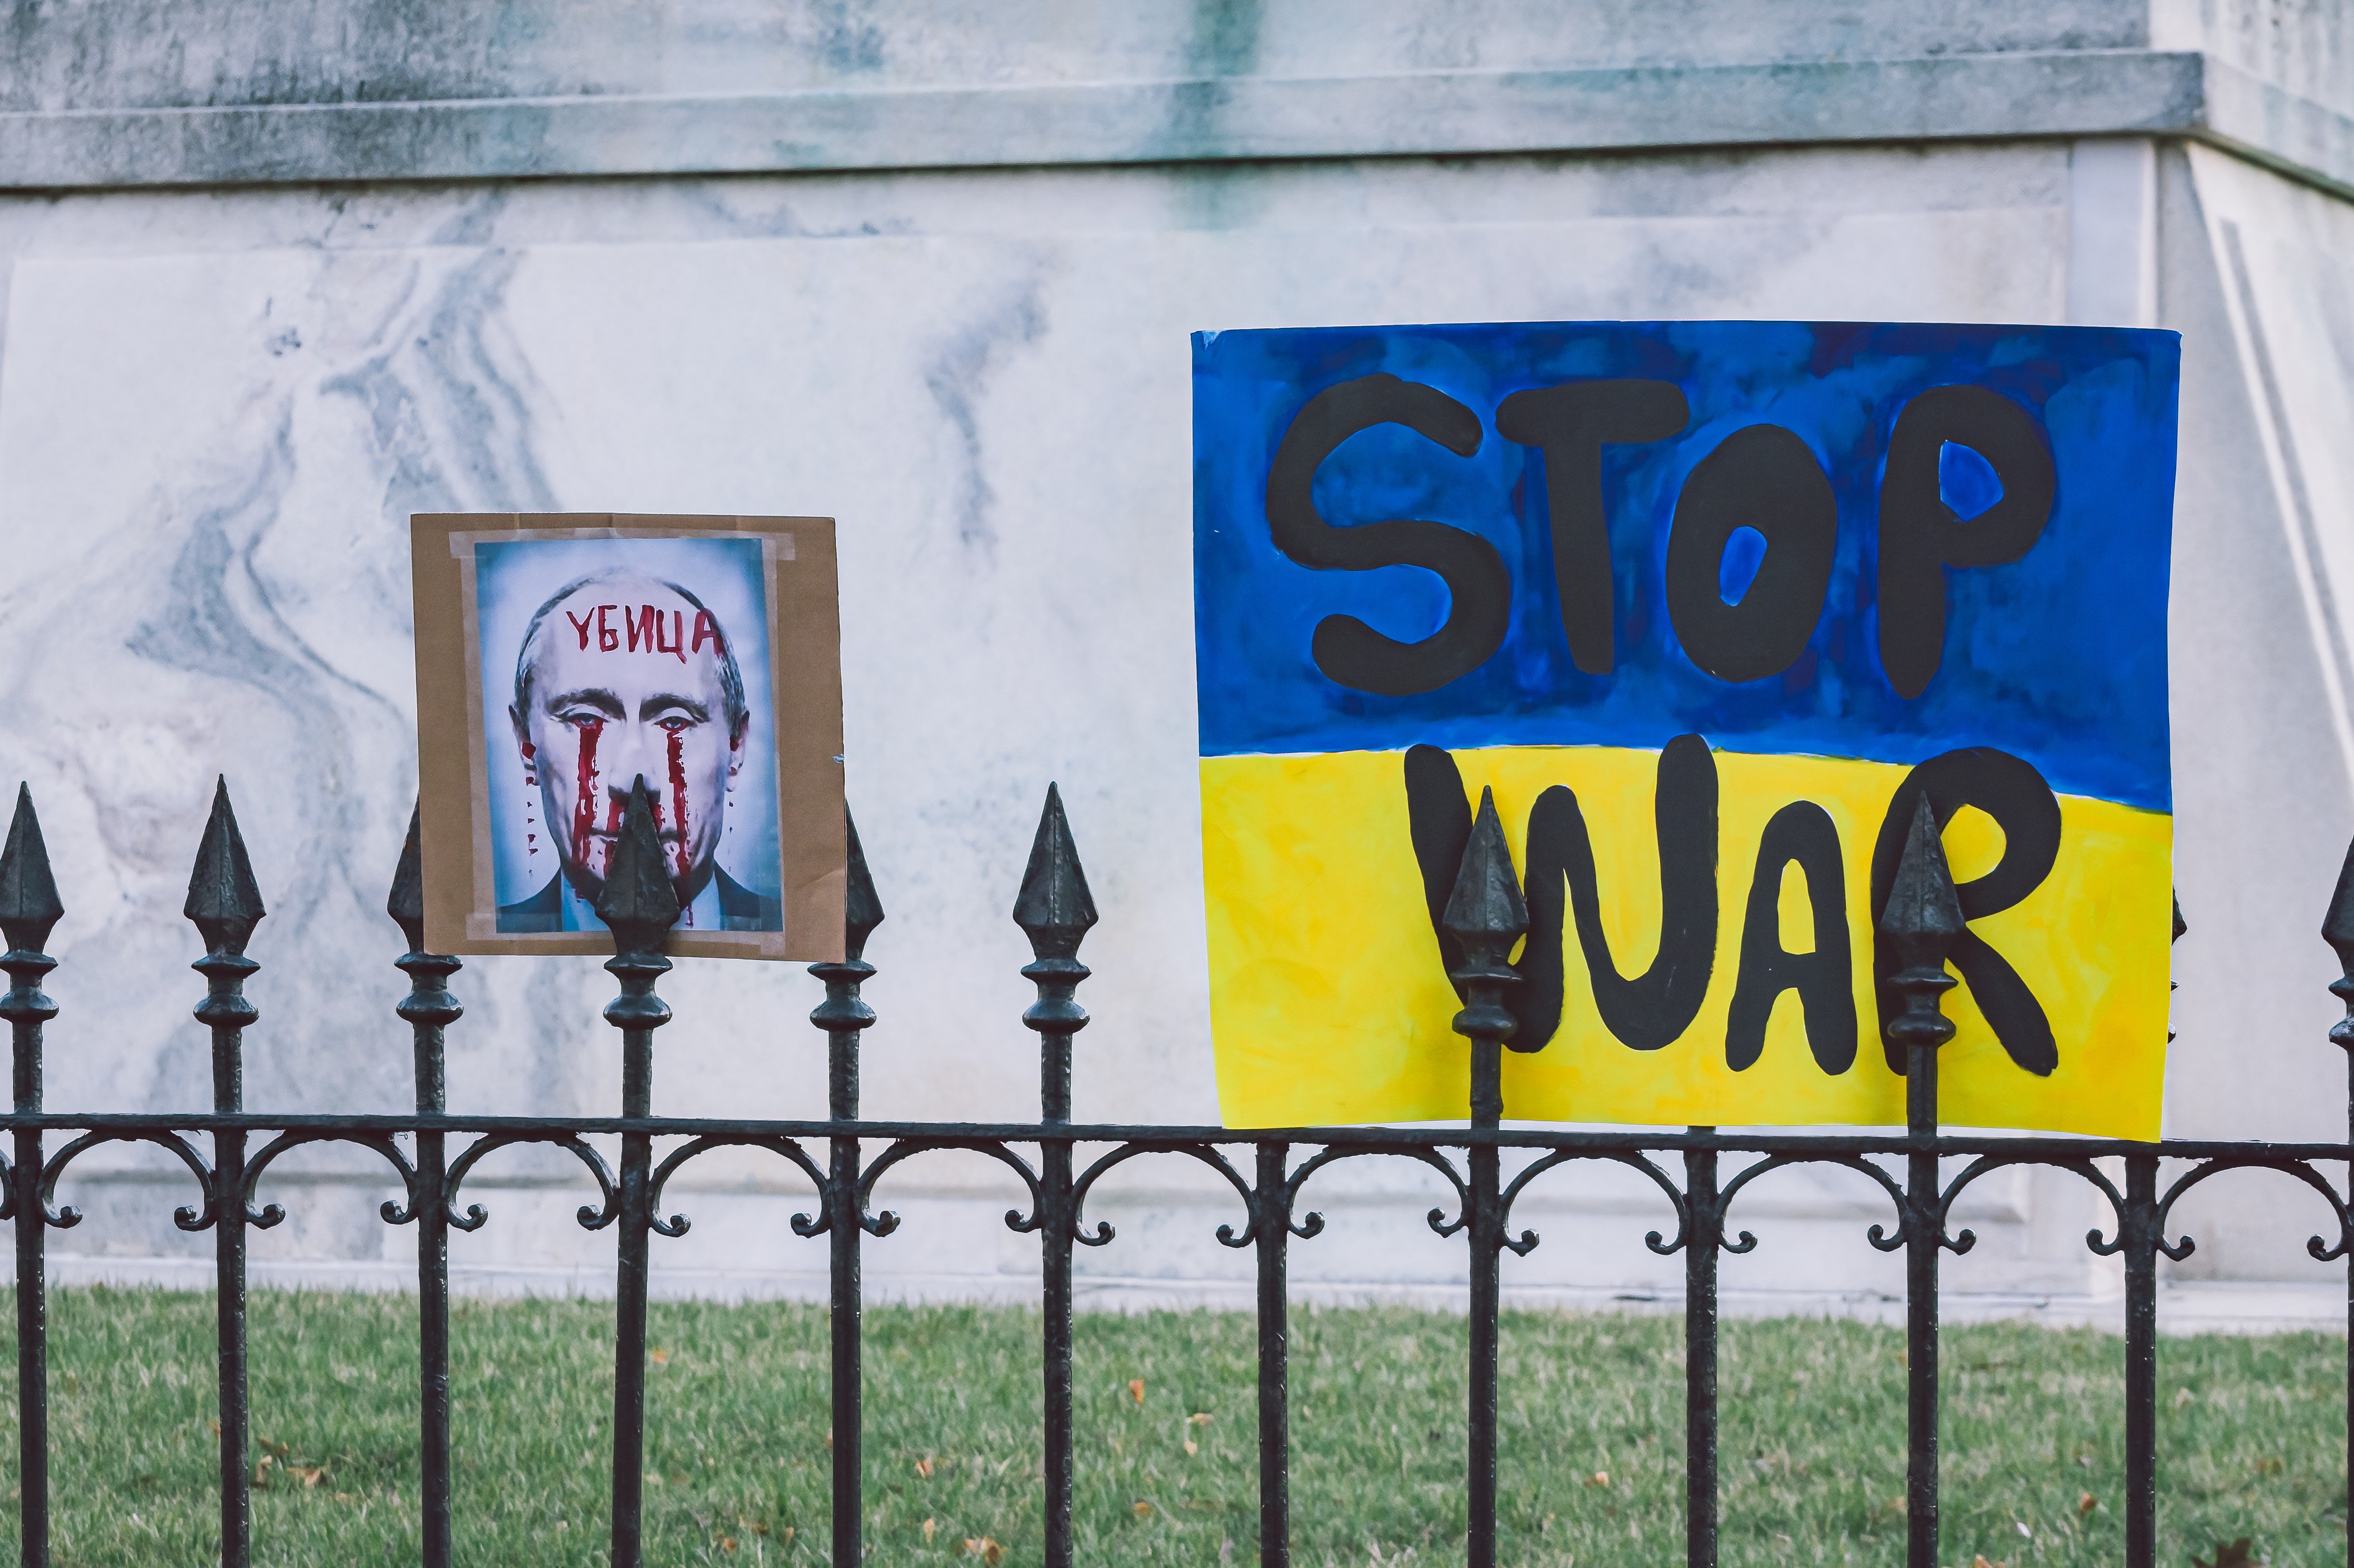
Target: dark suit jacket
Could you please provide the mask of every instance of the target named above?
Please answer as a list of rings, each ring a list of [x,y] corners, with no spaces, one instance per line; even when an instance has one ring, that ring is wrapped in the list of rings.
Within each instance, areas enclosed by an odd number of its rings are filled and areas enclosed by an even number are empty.
[[[734,931],[781,931],[781,901],[748,890],[715,864],[723,929]],[[561,872],[529,898],[499,907],[497,924],[500,934],[544,933],[562,931]]]

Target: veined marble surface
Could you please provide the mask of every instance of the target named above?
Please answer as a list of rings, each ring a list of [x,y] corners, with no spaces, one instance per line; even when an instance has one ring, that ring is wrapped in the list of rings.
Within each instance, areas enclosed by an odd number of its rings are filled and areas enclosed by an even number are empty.
[[[874,1117],[1028,1118],[1036,1106],[1023,941],[1008,915],[1046,781],[1058,779],[1104,919],[1089,939],[1076,1095],[1082,1119],[1214,1120],[1204,969],[1191,642],[1190,330],[1342,323],[1666,316],[2057,321],[2148,260],[2159,220],[2147,158],[2110,228],[2085,219],[2088,174],[2046,146],[1194,169],[99,196],[0,203],[0,249],[13,259],[0,362],[1,766],[31,780],[66,900],[48,1064],[52,1107],[195,1107],[209,1098],[193,931],[177,914],[215,773],[227,773],[270,911],[256,938],[246,1097],[257,1108],[401,1108],[410,1095],[396,931],[380,911],[415,783],[406,518],[414,510],[813,512],[840,519],[849,790],[889,920],[875,938],[864,1107]],[[450,1033],[453,1109],[588,1114],[614,1105],[619,1050],[596,1012],[612,987],[594,959],[478,959],[453,982],[469,1012]],[[683,960],[663,987],[678,1017],[657,1039],[657,1110],[819,1115],[824,1097],[815,983],[787,966]],[[1004,1207],[986,1171],[946,1160],[907,1187],[908,1230],[871,1250],[869,1272],[972,1279],[1035,1267],[1031,1241],[972,1229]],[[1430,1200],[1414,1179],[1370,1172],[1334,1181],[1356,1221],[1295,1255],[1302,1278],[1445,1277],[1458,1253],[1409,1242]],[[1996,1288],[2088,1289],[2081,1200],[2028,1178],[1988,1195],[1990,1242],[1967,1265]],[[1584,1179],[1524,1282],[1652,1281],[1640,1192]],[[408,1240],[374,1219],[373,1171],[320,1157],[291,1224],[260,1245],[279,1257],[398,1257]],[[1776,1278],[1870,1284],[1889,1266],[1861,1245],[1859,1188],[1792,1175]],[[506,1194],[463,1258],[557,1266],[608,1245],[570,1231],[567,1193]],[[1167,1266],[1214,1271],[1220,1204],[1187,1173],[1157,1171],[1105,1199],[1143,1229],[1202,1231]],[[145,1181],[90,1180],[77,1197],[92,1218],[58,1245],[130,1254],[185,1247]],[[821,1268],[775,1216],[770,1237],[708,1223],[657,1260]],[[719,1156],[673,1186],[690,1213],[694,1187],[791,1186],[775,1165]],[[2263,1014],[2303,1020],[2327,1001],[2318,944],[2273,962],[2313,992]],[[2282,855],[2343,832],[2345,777],[2327,774],[2328,821],[2292,830]],[[2315,1053],[2268,1079],[2306,1101],[2340,1065]],[[497,1168],[531,1183],[563,1172],[524,1151]],[[2248,1016],[2242,991],[2218,991],[2206,1017]],[[2252,911],[2241,946],[2278,944]]]

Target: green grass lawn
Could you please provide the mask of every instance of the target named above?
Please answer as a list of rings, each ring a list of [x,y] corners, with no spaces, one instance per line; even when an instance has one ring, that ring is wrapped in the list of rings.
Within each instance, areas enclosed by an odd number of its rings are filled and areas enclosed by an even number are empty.
[[[655,1305],[649,1403],[648,1558],[653,1563],[815,1564],[828,1540],[826,1319],[811,1307]],[[1503,1324],[1503,1562],[1564,1567],[1682,1562],[1681,1320],[1515,1312]],[[51,1373],[56,1562],[92,1568],[211,1563],[217,1551],[211,1302],[202,1296],[98,1289],[54,1294]],[[1246,1315],[1083,1316],[1077,1323],[1077,1542],[1084,1563],[1256,1562],[1254,1324]],[[415,1560],[415,1305],[400,1297],[257,1293],[252,1300],[253,1425],[265,1485],[255,1496],[257,1563],[349,1565]],[[1891,1329],[1787,1320],[1726,1323],[1723,1356],[1723,1562],[1742,1565],[1902,1562],[1903,1340]],[[998,1542],[1009,1565],[1036,1563],[1040,1542],[1037,1319],[1017,1309],[878,1308],[867,1313],[867,1541],[876,1563],[972,1563],[966,1541]],[[1401,1308],[1295,1312],[1292,1358],[1295,1554],[1303,1564],[1461,1561],[1465,1323]],[[2120,1340],[2106,1335],[1996,1325],[1946,1334],[1946,1558],[1956,1563],[2111,1564],[2123,1560]],[[2160,1562],[2179,1567],[2243,1534],[2274,1564],[2345,1563],[2345,1341],[2298,1335],[2166,1340],[2160,1347]],[[475,1565],[603,1563],[611,1371],[609,1303],[465,1301],[454,1312],[459,1560]]]

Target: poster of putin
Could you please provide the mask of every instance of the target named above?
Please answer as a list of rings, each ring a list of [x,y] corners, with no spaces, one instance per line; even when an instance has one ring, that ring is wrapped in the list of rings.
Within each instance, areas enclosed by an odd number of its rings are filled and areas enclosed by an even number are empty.
[[[832,520],[803,517],[421,514],[411,520],[417,631],[421,824],[429,948],[450,953],[610,952],[613,939],[595,911],[632,789],[643,784],[682,909],[665,948],[675,955],[818,961],[838,957],[843,935],[844,825],[836,578]]]

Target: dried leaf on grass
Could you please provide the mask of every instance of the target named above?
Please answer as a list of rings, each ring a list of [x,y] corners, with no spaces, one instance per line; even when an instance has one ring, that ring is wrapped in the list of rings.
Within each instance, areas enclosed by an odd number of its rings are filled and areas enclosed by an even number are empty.
[[[296,1480],[305,1489],[316,1488],[328,1474],[324,1467],[298,1466],[283,1463],[277,1453],[265,1452],[253,1467],[251,1484],[255,1489],[270,1490],[270,1475],[274,1467]],[[261,1445],[267,1449],[274,1446],[283,1453],[285,1445],[271,1445],[264,1438]]]

